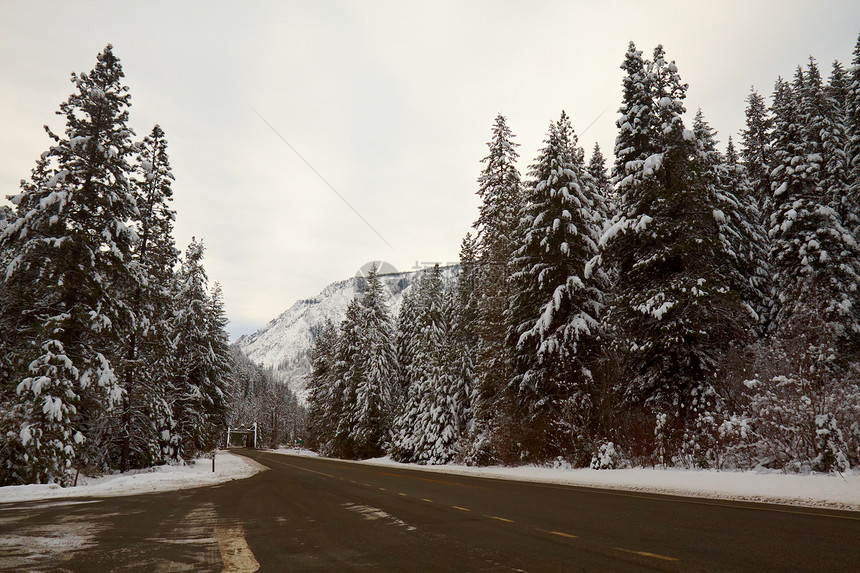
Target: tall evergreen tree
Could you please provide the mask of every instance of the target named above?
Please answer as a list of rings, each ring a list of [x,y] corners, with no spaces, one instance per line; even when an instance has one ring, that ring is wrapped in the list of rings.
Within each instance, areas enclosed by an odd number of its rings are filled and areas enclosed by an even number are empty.
[[[601,239],[604,246],[603,259],[617,275],[611,319],[627,358],[631,378],[625,392],[632,404],[645,404],[655,416],[656,455],[664,461],[687,451],[690,435],[702,419],[713,411],[717,398],[711,380],[730,342],[741,337],[744,321],[739,299],[732,293],[724,261],[714,201],[709,191],[711,175],[697,148],[695,135],[683,127],[685,89],[674,63],[666,61],[662,46],[655,48],[653,61],[647,63],[647,76],[643,78],[640,66],[630,70],[624,81],[626,101],[637,101],[639,124],[652,129],[641,131],[634,150],[645,150],[636,155],[627,150],[616,163],[621,195],[621,212]],[[627,108],[623,106],[616,148],[623,151],[631,137]],[[641,93],[628,94],[628,86],[636,86]],[[640,438],[647,440],[647,425]]]
[[[308,418],[307,422],[308,438],[307,443],[308,447],[324,455],[329,453],[329,443],[333,436],[333,429],[336,424],[336,418],[339,413],[339,396],[333,394],[335,352],[338,334],[337,327],[329,320],[323,326],[315,340],[311,355],[312,369],[311,377],[308,386]]]
[[[846,79],[845,125],[848,138],[846,149],[846,158],[849,168],[849,200],[851,205],[860,206],[860,35],[857,41],[853,54],[852,65]],[[860,220],[853,225],[855,238],[860,243]]]
[[[475,245],[478,269],[475,279],[476,322],[473,327],[477,334],[475,357],[474,446],[467,459],[471,463],[486,464],[498,459],[499,453],[495,445],[505,439],[496,439],[510,421],[506,413],[504,391],[512,375],[512,358],[505,343],[505,313],[509,297],[508,283],[509,267],[513,253],[522,186],[516,163],[518,156],[514,135],[507,125],[505,117],[500,114],[496,118],[488,148],[488,155],[481,161],[486,165],[478,179],[479,187],[478,194],[482,201],[478,219],[474,225],[478,232]]]
[[[539,460],[550,459],[568,452],[575,437],[586,429],[573,426],[567,412],[588,408],[586,389],[592,382],[586,356],[597,330],[602,294],[586,266],[596,254],[602,221],[602,201],[594,181],[585,169],[583,155],[566,115],[563,111],[558,123],[551,124],[544,147],[529,173],[533,179],[522,211],[520,235],[524,240],[516,254],[512,283],[514,287],[510,310],[511,340],[516,352],[516,376],[513,383],[523,424],[527,454]]]
[[[128,304],[134,320],[128,326],[120,351],[123,358],[123,373],[119,380],[124,392],[116,433],[119,439],[119,467],[122,472],[132,467],[146,467],[162,460],[164,443],[162,432],[170,427],[170,411],[167,395],[170,375],[168,358],[170,353],[169,327],[171,315],[171,286],[178,256],[172,235],[175,213],[171,207],[173,177],[167,153],[167,142],[163,131],[157,124],[148,136],[136,146],[134,190],[139,212],[133,221],[139,240],[132,253],[132,265],[142,278],[128,295]]]
[[[655,151],[654,144],[656,125],[654,102],[651,96],[651,78],[641,53],[631,40],[621,68],[625,73],[623,81],[622,105],[619,110],[620,116],[616,122],[618,130],[615,146],[615,162],[613,168],[613,180],[622,196],[632,184],[641,171],[644,163]]]
[[[821,305],[814,313],[823,313],[838,331],[836,337],[844,337],[858,331],[857,312],[852,300],[857,284],[857,243],[843,225],[839,211],[840,198],[828,189],[822,189],[822,168],[828,160],[821,133],[826,132],[826,112],[821,83],[815,67],[811,66],[807,75],[798,67],[793,88],[779,80],[774,95],[773,112],[776,119],[774,149],[777,166],[773,173],[773,196],[774,206],[769,233],[771,237],[771,259],[775,268],[775,284],[777,291],[775,329],[790,329],[796,315],[805,304]]]
[[[742,141],[741,156],[749,178],[756,201],[756,207],[764,218],[770,213],[770,173],[773,163],[771,144],[771,133],[773,126],[773,121],[769,114],[765,101],[758,92],[752,89],[746,99],[747,105],[745,112],[746,116],[746,126],[742,133]]]
[[[0,249],[12,254],[6,270],[4,290],[16,302],[3,308],[4,322],[13,324],[21,344],[17,372],[5,385],[5,392],[14,393],[15,406],[5,413],[4,428],[18,428],[10,435],[16,446],[5,480],[26,482],[65,481],[65,471],[79,460],[86,437],[102,412],[121,399],[122,394],[110,356],[118,345],[119,327],[130,320],[130,312],[123,295],[141,279],[128,267],[137,237],[127,224],[138,213],[128,180],[132,130],[128,126],[129,89],[122,84],[123,69],[108,44],[90,74],[71,74],[77,90],[61,105],[57,114],[66,117],[63,135],[45,129],[55,144],[41,157],[30,180],[22,184],[22,192],[11,200],[16,208],[16,218],[3,232]]]
[[[612,185],[611,180],[607,171],[605,160],[599,145],[596,143],[587,167],[588,172],[595,184],[598,193],[602,200],[602,204],[604,212],[600,214],[604,222],[610,220],[614,215],[618,207],[618,198]]]
[[[192,238],[184,256],[174,289],[174,315],[172,327],[174,380],[171,390],[171,402],[175,426],[171,438],[171,455],[176,458],[188,458],[212,448],[217,442],[218,433],[224,422],[227,359],[225,355],[226,336],[223,332],[224,320],[220,298],[213,300],[208,291],[208,278],[202,264],[205,249],[203,243]]]
[[[704,118],[702,111],[698,110],[693,123],[693,133],[696,137],[699,160],[703,167],[703,176],[709,187],[710,200],[715,208],[714,215],[719,224],[721,249],[724,254],[730,289],[738,294],[741,302],[749,312],[751,321],[758,335],[764,332],[770,315],[770,270],[766,259],[768,247],[765,234],[759,222],[761,217],[756,206],[757,201],[745,169],[738,161],[738,156],[730,136],[725,157],[717,150],[716,134]]]
[[[396,348],[392,330],[393,326],[385,298],[385,291],[377,273],[377,268],[373,265],[366,275],[366,289],[360,301],[359,334],[357,353],[352,357],[354,368],[363,370],[362,374],[355,377],[356,386],[354,390],[355,402],[346,413],[353,425],[352,432],[353,456],[360,458],[378,457],[386,447],[393,419],[395,406],[397,365]]]
[[[440,269],[436,267],[424,272],[418,282],[415,297],[415,324],[414,355],[409,374],[410,382],[404,408],[395,425],[392,454],[397,460],[428,464],[440,464],[450,462],[458,453],[460,440],[464,435],[468,424],[470,387],[468,379],[464,376],[455,325],[456,299],[455,290],[445,285]]]

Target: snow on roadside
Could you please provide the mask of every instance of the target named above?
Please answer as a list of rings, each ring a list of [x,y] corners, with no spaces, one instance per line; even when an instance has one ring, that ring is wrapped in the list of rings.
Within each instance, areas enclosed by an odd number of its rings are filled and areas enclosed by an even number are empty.
[[[77,487],[63,488],[54,484],[42,485],[25,485],[0,487],[0,503],[75,497],[103,497],[120,496],[183,489],[216,484],[249,477],[266,468],[249,459],[220,450],[216,455],[216,472],[212,472],[212,458],[200,458],[186,465],[169,465],[94,478],[79,476]]]
[[[307,449],[285,448],[278,448],[280,449],[268,450],[264,450],[270,453],[286,454],[289,455],[311,457],[321,457],[318,453]]]
[[[394,462],[388,456],[358,463],[389,466],[460,475],[601,488],[629,491],[676,495],[689,497],[759,502],[860,511],[860,472],[855,470],[841,475],[825,474],[810,474],[806,475],[728,471],[640,468],[612,470],[569,469],[528,466],[519,467],[423,466]]]

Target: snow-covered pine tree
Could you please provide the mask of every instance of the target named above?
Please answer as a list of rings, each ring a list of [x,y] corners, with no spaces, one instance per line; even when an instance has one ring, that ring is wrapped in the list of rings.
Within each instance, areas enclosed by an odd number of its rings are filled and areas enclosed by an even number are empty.
[[[333,437],[340,408],[340,396],[334,394],[334,372],[335,352],[338,339],[338,329],[329,319],[322,327],[315,340],[311,355],[312,371],[308,387],[308,395],[307,399],[308,415],[307,425],[308,433],[307,446],[323,455],[329,455],[329,444]]]
[[[214,348],[221,345],[213,336],[226,336],[217,333],[219,324],[224,320],[220,301],[213,301],[208,292],[208,278],[202,263],[205,249],[203,243],[193,238],[185,253],[175,282],[173,300],[174,312],[171,331],[173,342],[172,366],[174,377],[171,392],[174,425],[170,438],[170,455],[175,458],[188,458],[210,449],[217,443],[217,432],[223,424],[225,401],[225,381],[224,356]]]
[[[711,430],[698,428],[713,412],[717,398],[711,381],[730,343],[742,336],[746,316],[736,292],[730,291],[730,277],[722,253],[719,218],[710,189],[711,176],[697,149],[696,135],[684,128],[682,117],[687,86],[681,82],[675,63],[666,60],[662,46],[656,47],[652,61],[642,66],[629,50],[623,68],[628,71],[617,142],[615,175],[621,195],[620,212],[601,239],[604,250],[602,257],[616,276],[611,319],[621,350],[626,353],[627,374],[626,395],[631,406],[644,405],[645,410],[631,410],[628,438],[638,454],[647,456],[650,442],[656,438],[653,452],[660,463],[671,463],[675,455],[704,455],[695,451],[699,435]]]
[[[421,274],[414,297],[416,334],[413,360],[410,366],[410,382],[404,408],[395,425],[392,454],[395,459],[425,464],[444,464],[454,459],[459,449],[459,443],[467,428],[470,391],[468,381],[463,375],[462,358],[459,354],[458,338],[455,330],[456,292],[454,288],[445,285],[439,265]]]
[[[169,337],[171,312],[171,286],[178,255],[172,235],[175,213],[171,207],[173,177],[167,152],[167,142],[163,130],[157,125],[136,147],[133,188],[138,206],[138,214],[133,221],[139,240],[133,251],[132,261],[141,278],[128,296],[128,304],[135,318],[125,334],[120,353],[123,359],[123,372],[119,379],[124,395],[114,433],[119,442],[119,468],[122,472],[132,467],[147,467],[161,461],[168,441],[163,434],[171,425],[167,393],[170,379],[169,360],[171,345]]]
[[[352,456],[363,459],[380,456],[386,448],[392,425],[397,392],[396,383],[398,369],[392,322],[385,297],[386,293],[374,265],[369,270],[365,278],[366,284],[365,290],[360,300],[359,333],[357,352],[352,356],[353,368],[362,370],[361,375],[354,378],[356,385],[354,390],[355,402],[349,405],[346,415],[350,420],[352,431],[351,441],[353,449]]]
[[[618,197],[613,186],[607,170],[605,159],[600,148],[599,144],[595,143],[593,151],[587,167],[587,171],[595,183],[599,196],[603,198],[602,203],[605,211],[601,215],[603,222],[610,221],[618,209]]]
[[[206,388],[208,395],[206,403],[209,407],[207,412],[208,416],[210,436],[208,442],[217,444],[218,432],[224,427],[224,418],[225,404],[229,399],[227,392],[232,367],[232,363],[229,349],[229,338],[226,328],[229,323],[225,309],[225,304],[222,285],[217,280],[210,289],[206,319],[206,326],[208,334],[208,353],[210,364],[209,383]]]
[[[856,241],[842,223],[840,215],[841,189],[827,189],[828,181],[824,167],[828,164],[828,153],[822,137],[828,130],[826,102],[817,69],[812,62],[807,74],[798,67],[793,87],[779,80],[774,95],[773,112],[775,117],[774,150],[776,165],[772,175],[774,210],[770,220],[771,260],[775,268],[774,280],[777,292],[774,326],[776,330],[791,330],[796,312],[806,314],[805,305],[821,305],[817,310],[834,329],[833,336],[844,341],[860,332],[858,310],[853,303],[858,280],[858,251]]]
[[[397,379],[397,402],[395,406],[395,419],[399,418],[405,405],[408,388],[411,382],[410,375],[410,369],[414,356],[414,348],[416,337],[416,329],[415,318],[417,310],[416,297],[417,289],[414,285],[404,291],[402,298],[399,312],[396,321],[396,326],[394,339],[395,343],[398,368]]]
[[[596,255],[602,224],[603,204],[594,181],[585,169],[583,154],[566,114],[562,112],[559,121],[550,125],[545,144],[530,172],[532,178],[521,213],[519,236],[524,240],[515,254],[512,279],[513,291],[510,306],[510,342],[515,350],[515,375],[511,387],[516,397],[518,414],[521,418],[520,443],[527,460],[544,461],[572,453],[576,445],[588,440],[589,398],[592,376],[588,363],[589,348],[594,343],[602,301],[600,285],[591,274],[589,263]],[[590,447],[585,442],[582,455],[591,461]]]
[[[752,339],[763,334],[766,330],[771,305],[770,292],[770,270],[766,259],[768,250],[766,234],[759,222],[761,217],[756,206],[757,201],[745,169],[738,161],[738,156],[730,136],[725,157],[717,150],[716,134],[704,118],[702,111],[698,110],[693,123],[693,132],[696,137],[700,160],[704,166],[713,202],[716,208],[715,215],[719,223],[721,247],[727,259],[731,290],[737,293],[750,315],[749,324],[755,328]]]
[[[860,37],[859,35],[853,54],[850,70],[846,78],[845,123],[848,140],[846,148],[846,157],[849,167],[849,200],[852,205],[860,206]],[[853,227],[855,239],[860,243],[860,220]]]
[[[4,412],[3,431],[13,450],[4,478],[6,483],[65,481],[68,468],[79,462],[84,442],[101,415],[123,396],[111,361],[122,327],[132,319],[124,296],[140,279],[130,271],[131,251],[138,238],[127,224],[138,213],[128,180],[132,130],[127,125],[129,101],[128,88],[122,84],[123,70],[110,45],[106,46],[92,72],[71,75],[77,90],[61,105],[58,114],[66,118],[62,135],[45,128],[54,145],[42,155],[30,180],[22,183],[22,192],[13,198],[17,217],[3,230],[0,249],[12,255],[6,268],[4,290],[15,302],[3,308],[5,324],[14,324],[19,342],[16,374],[3,386],[13,397],[13,406]]]
[[[762,218],[759,223],[763,225],[770,211],[770,198],[771,194],[770,179],[770,173],[773,163],[771,143],[771,134],[773,123],[764,98],[753,88],[746,99],[747,105],[745,112],[746,118],[746,126],[742,132],[742,141],[741,154],[756,202],[756,206]]]
[[[354,298],[349,304],[340,327],[335,352],[332,393],[334,403],[339,403],[335,415],[335,425],[329,448],[329,455],[347,459],[357,459],[354,439],[356,432],[356,418],[353,414],[357,406],[357,389],[365,384],[366,375],[363,362],[362,319],[362,309],[358,298]]]
[[[479,337],[476,327],[479,321],[479,305],[480,295],[478,287],[482,271],[478,261],[477,246],[475,239],[468,232],[461,245],[460,258],[460,271],[456,278],[455,287],[456,294],[452,306],[452,324],[454,340],[452,345],[453,361],[459,363],[458,380],[462,382],[464,395],[456,400],[463,405],[457,408],[462,411],[458,416],[462,424],[461,432],[470,439],[475,436],[474,405],[476,393],[475,382],[475,366]],[[468,455],[471,449],[471,443],[463,454]]]
[[[755,390],[753,402],[785,384],[795,384],[815,411],[816,419],[824,424],[805,425],[808,442],[818,444],[816,436],[825,434],[837,416],[845,421],[844,405],[834,399],[851,383],[850,369],[856,361],[857,339],[860,327],[857,299],[859,267],[857,242],[842,220],[844,185],[839,184],[838,169],[827,168],[840,162],[841,149],[831,143],[839,129],[833,127],[828,103],[816,65],[812,59],[807,71],[798,68],[792,86],[778,79],[772,107],[775,122],[773,147],[776,165],[772,175],[774,209],[770,219],[771,261],[774,269],[775,309],[773,328],[777,348],[781,353],[783,370]],[[828,470],[834,467],[829,445],[823,443],[814,446],[817,469]],[[761,424],[768,425],[766,411],[760,410]],[[795,419],[784,424],[802,424],[801,420]]]
[[[641,173],[643,164],[655,151],[655,133],[657,129],[654,105],[651,95],[651,78],[646,68],[646,63],[642,56],[642,52],[636,49],[635,44],[631,41],[621,67],[625,74],[622,84],[623,89],[622,104],[619,110],[620,116],[616,122],[618,130],[614,149],[615,159],[613,167],[613,180],[620,195],[619,200],[623,202],[623,195],[636,183],[635,178]]]
[[[515,137],[502,114],[498,114],[494,122],[491,139],[487,144],[489,154],[480,161],[486,165],[478,178],[479,188],[477,194],[482,200],[477,221],[472,225],[478,231],[475,243],[478,267],[475,285],[477,313],[474,329],[477,334],[474,369],[475,383],[473,445],[466,462],[483,465],[499,459],[498,444],[507,440],[498,436],[506,433],[510,420],[504,391],[512,375],[512,358],[505,343],[506,324],[504,316],[509,296],[508,286],[509,266],[513,252],[522,188],[519,171],[516,166],[518,155]]]

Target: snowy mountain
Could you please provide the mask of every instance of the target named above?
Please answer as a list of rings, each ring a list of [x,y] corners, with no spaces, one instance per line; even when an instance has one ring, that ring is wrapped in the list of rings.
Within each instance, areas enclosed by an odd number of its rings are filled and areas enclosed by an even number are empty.
[[[315,297],[298,301],[287,310],[254,334],[241,337],[236,344],[252,361],[264,367],[273,368],[278,374],[303,401],[306,396],[306,387],[311,369],[310,354],[316,337],[328,318],[338,326],[343,319],[348,305],[355,295],[362,293],[366,283],[362,277],[354,277],[331,284]],[[392,318],[396,317],[404,293],[411,285],[421,271],[379,275],[389,294],[388,300]],[[457,267],[446,267],[443,272],[446,277],[453,276]]]

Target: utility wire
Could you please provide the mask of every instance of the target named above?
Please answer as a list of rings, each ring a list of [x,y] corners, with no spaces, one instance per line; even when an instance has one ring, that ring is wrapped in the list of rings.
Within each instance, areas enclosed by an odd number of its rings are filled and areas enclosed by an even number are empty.
[[[252,108],[255,113],[313,172],[354,212],[386,245],[396,252],[396,249],[368,222],[324,177],[323,175],[300,154],[298,150],[285,139],[256,109]]]

